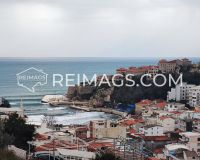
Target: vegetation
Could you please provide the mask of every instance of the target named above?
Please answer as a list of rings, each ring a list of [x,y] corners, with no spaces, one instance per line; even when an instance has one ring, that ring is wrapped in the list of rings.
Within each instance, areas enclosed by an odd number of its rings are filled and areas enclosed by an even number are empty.
[[[115,87],[114,90],[113,94],[111,96],[112,101],[114,101],[118,103],[122,103],[129,104],[136,103],[143,99],[148,99],[152,100],[157,99],[166,99],[167,95],[167,93],[171,88],[168,84],[168,80],[167,81],[166,85],[159,87],[153,84],[152,81],[151,79],[144,79],[144,83],[147,84],[152,84],[150,87],[146,87],[141,85],[140,82],[140,78],[139,76],[137,77],[133,77],[133,79],[135,82],[135,84],[139,84],[139,86],[137,86],[129,87],[124,85],[123,87]],[[160,79],[158,78],[156,82],[159,84],[161,84],[163,83],[163,79],[161,77]],[[168,78],[168,75],[166,75],[167,80]],[[126,84],[126,83],[127,82],[123,83]]]
[[[169,84],[168,78],[170,76],[166,74],[167,82],[165,86],[159,87],[155,86],[152,82],[152,80],[146,79],[144,79],[144,83],[147,84],[151,83],[152,85],[149,87],[145,87],[141,85],[140,84],[140,77],[134,77],[133,79],[139,86],[128,87],[124,85],[123,87],[115,87],[113,92],[111,96],[111,99],[114,103],[114,101],[118,103],[123,103],[127,104],[136,103],[143,99],[148,99],[152,100],[157,99],[166,99],[167,97],[167,93],[172,87],[176,87],[173,85],[171,87],[167,84]],[[184,69],[186,70],[182,69],[183,73],[183,82],[186,82],[190,84],[200,85],[200,73],[196,72],[188,72],[187,70],[188,68]],[[162,84],[163,80],[162,78],[158,78],[157,81],[158,84]],[[176,80],[179,76],[178,74],[172,74],[172,77]]]
[[[115,155],[115,154],[111,152],[108,152],[104,153],[96,154],[96,156],[95,160],[121,160],[121,158]]]
[[[10,144],[13,142],[14,138],[14,137],[9,135],[9,134],[5,132],[5,123],[4,125],[3,121],[0,120],[0,149],[4,149],[5,148]]]
[[[22,159],[16,156],[12,151],[4,150],[0,150],[0,160],[22,160]]]
[[[35,129],[33,125],[28,125],[24,119],[20,117],[16,114],[11,114],[8,119],[4,122],[5,128],[5,133],[14,137],[14,140],[12,144],[15,145],[15,146],[26,150],[28,147],[27,141],[31,141],[32,140],[34,135]]]

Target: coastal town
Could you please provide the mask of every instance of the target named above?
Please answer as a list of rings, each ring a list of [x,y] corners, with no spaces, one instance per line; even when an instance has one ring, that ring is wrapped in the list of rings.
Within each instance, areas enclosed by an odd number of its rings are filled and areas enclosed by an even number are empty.
[[[187,160],[200,159],[200,83],[199,79],[200,71],[200,63],[194,63],[187,58],[170,60],[160,59],[157,65],[141,66],[137,67],[133,66],[126,68],[122,67],[115,70],[117,74],[133,74],[139,77],[144,74],[149,74],[153,77],[160,73],[165,74],[188,74],[189,76],[184,79],[182,84],[177,84],[171,87],[166,88],[166,92],[160,88],[154,89],[156,93],[161,89],[165,94],[152,95],[150,91],[145,91],[145,95],[135,95],[134,90],[130,93],[126,90],[122,91],[113,87],[96,88],[90,85],[86,86],[77,86],[68,88],[66,95],[44,95],[40,102],[47,103],[53,107],[57,107],[61,105],[86,112],[94,111],[117,115],[119,118],[115,120],[94,120],[90,121],[86,124],[77,124],[65,125],[56,123],[56,120],[53,115],[45,115],[44,119],[38,125],[26,120],[27,118],[24,108],[23,99],[19,107],[10,107],[4,105],[6,100],[2,98],[0,100],[0,119],[3,121],[10,118],[13,114],[17,114],[21,118],[25,120],[27,125],[34,125],[35,130],[34,135],[31,140],[26,142],[28,147],[26,148],[19,148],[11,143],[6,147],[22,159],[33,160],[94,160],[100,157],[112,155],[115,159],[128,160]],[[123,94],[133,94],[135,96],[123,97]],[[137,89],[135,92],[140,92]]]

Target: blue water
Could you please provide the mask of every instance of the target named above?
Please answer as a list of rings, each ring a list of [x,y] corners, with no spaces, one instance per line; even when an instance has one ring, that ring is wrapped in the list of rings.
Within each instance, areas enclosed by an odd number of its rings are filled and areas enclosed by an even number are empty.
[[[116,116],[108,114],[102,113],[87,113],[79,111],[62,106],[58,108],[53,108],[48,105],[41,104],[41,99],[44,95],[51,94],[66,94],[67,88],[63,82],[63,87],[59,86],[53,87],[52,82],[52,76],[54,73],[63,75],[72,73],[73,74],[85,74],[89,77],[95,74],[101,75],[102,74],[114,74],[116,69],[120,67],[140,66],[145,65],[156,65],[159,59],[157,58],[121,58],[53,58],[31,59],[14,59],[0,58],[0,96],[6,98],[10,103],[14,107],[19,106],[21,98],[23,99],[23,102],[26,113],[33,121],[37,121],[41,120],[42,115],[50,113],[56,115],[58,121],[62,123],[68,124],[75,123],[86,122],[92,119],[109,119],[116,118]],[[48,74],[48,84],[44,86],[40,87],[36,87],[36,92],[32,93],[25,89],[17,85],[16,74],[31,67],[34,67],[38,69],[42,69],[44,72]],[[193,60],[198,61],[195,57]]]

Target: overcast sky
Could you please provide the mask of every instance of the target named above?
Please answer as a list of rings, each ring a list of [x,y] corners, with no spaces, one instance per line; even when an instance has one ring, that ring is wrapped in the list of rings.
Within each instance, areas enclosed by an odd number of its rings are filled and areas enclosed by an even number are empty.
[[[144,57],[165,56],[169,57],[176,56],[181,57],[188,56],[199,57],[200,53],[200,0],[0,0],[0,56],[4,57],[92,57],[104,56],[112,57]]]

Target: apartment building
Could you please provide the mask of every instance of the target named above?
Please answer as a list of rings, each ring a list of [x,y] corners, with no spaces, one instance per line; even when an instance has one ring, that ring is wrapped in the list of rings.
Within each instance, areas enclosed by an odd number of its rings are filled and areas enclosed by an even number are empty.
[[[173,112],[181,110],[184,110],[185,108],[185,104],[179,103],[169,103],[165,106],[165,110],[169,112]]]
[[[163,131],[164,133],[169,132],[171,132],[175,130],[175,119],[171,117],[165,116],[161,116],[163,117],[159,117],[157,121],[157,124],[161,125],[162,127],[163,125]]]
[[[179,101],[184,100],[188,102],[188,103],[191,107],[195,107],[200,106],[200,86],[197,86],[192,84],[182,83],[182,85],[180,84],[176,85],[176,87],[171,89],[172,90],[168,92],[167,97],[167,101]]]
[[[168,92],[167,97],[167,101],[178,101],[185,100],[189,100],[189,93],[191,88],[195,87],[195,85],[191,84],[184,83],[176,85],[176,87],[171,89],[172,90]]]
[[[105,138],[103,137],[110,138],[118,138],[119,136],[125,138],[126,138],[126,127],[122,126],[118,126],[116,123],[106,120],[93,120],[95,121],[90,121],[90,126],[89,124],[90,130],[90,137],[93,138]]]
[[[186,145],[189,149],[189,150],[194,151],[196,151],[199,156],[200,154],[200,133],[194,132],[183,132],[179,134],[181,137],[180,139],[181,143]]]
[[[161,60],[160,60],[158,64],[159,68],[159,70],[163,73],[171,73],[175,72],[177,65],[176,61],[177,62],[176,60],[170,61],[168,61],[164,59],[163,59]]]
[[[186,66],[191,65],[192,62],[188,59],[186,58],[182,59],[180,59],[169,61],[168,61],[165,59],[160,60],[158,64],[159,68],[159,70],[163,73],[172,73],[179,70],[179,66]]]
[[[200,86],[198,86],[191,88],[189,91],[189,104],[191,107],[195,107],[200,106]]]
[[[140,134],[144,134],[144,136],[163,136],[164,135],[163,132],[163,126],[159,125],[153,125],[155,124],[151,125],[146,125],[139,128],[139,132]]]

